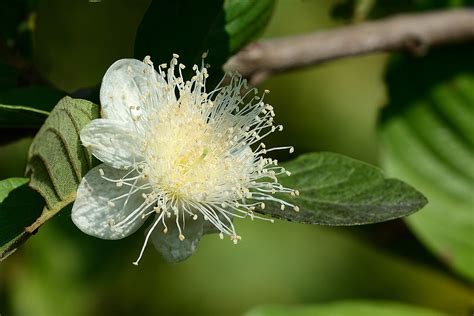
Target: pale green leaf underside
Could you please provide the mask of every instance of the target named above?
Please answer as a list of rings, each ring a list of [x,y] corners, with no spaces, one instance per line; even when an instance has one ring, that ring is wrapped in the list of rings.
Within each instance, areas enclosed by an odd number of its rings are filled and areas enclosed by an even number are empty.
[[[64,97],[51,112],[32,142],[28,155],[27,174],[30,178],[29,188],[26,183],[28,179],[18,178],[10,179],[0,182],[0,258],[3,258],[13,251],[38,228],[58,212],[75,199],[77,188],[83,176],[91,167],[93,163],[92,156],[80,143],[79,132],[89,122],[99,116],[98,106],[88,101]]]
[[[279,205],[272,203],[260,212],[279,218],[303,223],[327,225],[359,225],[380,222],[406,216],[422,208],[427,202],[424,196],[412,187],[399,180],[385,178],[380,169],[360,161],[334,153],[314,153],[301,156],[294,160],[282,165],[293,174],[288,177],[280,177],[280,181],[284,186],[299,190],[300,196],[292,198],[282,195],[281,198],[288,200],[299,207],[299,213],[290,208],[280,209]]]
[[[80,144],[79,131],[92,120],[99,117],[99,107],[89,101],[64,97],[56,106],[34,139],[30,147],[27,168],[27,173],[31,178],[30,187],[39,192],[45,200],[47,207],[41,216],[46,220],[75,199],[76,190],[83,176],[92,166],[93,161],[90,153]]]
[[[447,316],[447,314],[441,312],[420,307],[391,302],[361,301],[356,301],[352,302],[343,302],[315,305],[289,306],[267,306],[257,307],[249,312],[244,316],[333,316],[419,316]]]
[[[383,165],[389,174],[408,181],[424,192],[430,200],[429,205],[421,212],[407,219],[409,225],[420,239],[424,243],[447,264],[459,273],[474,281],[474,189],[474,62],[472,58],[474,51],[474,45],[467,45],[458,49],[445,49],[425,58],[422,62],[407,60],[388,75],[392,90],[398,87],[397,83],[404,80],[404,76],[413,76],[413,72],[419,73],[416,82],[430,82],[424,88],[406,92],[408,96],[400,100],[398,92],[392,92],[392,99],[387,111],[391,111],[384,122],[382,130],[384,148]],[[429,69],[437,67],[436,81],[432,81],[432,76],[423,75],[422,69]],[[439,68],[442,60],[454,61]]]

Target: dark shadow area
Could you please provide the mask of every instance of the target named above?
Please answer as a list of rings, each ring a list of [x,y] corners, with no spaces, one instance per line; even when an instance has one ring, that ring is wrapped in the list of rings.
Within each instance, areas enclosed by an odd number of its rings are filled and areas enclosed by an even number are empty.
[[[220,79],[222,71],[221,67],[228,57],[230,51],[229,44],[229,37],[225,28],[224,0],[213,0],[207,1],[205,6],[201,1],[187,0],[176,1],[172,0],[164,0],[160,1],[152,1],[138,29],[135,42],[135,57],[142,60],[146,55],[150,55],[152,60],[156,66],[163,63],[169,63],[174,53],[180,56],[179,62],[187,66],[183,71],[184,78],[189,78],[194,64],[201,65],[202,53],[209,52],[204,62],[211,65],[210,74],[211,84],[216,84]]]
[[[0,246],[2,246],[23,232],[24,228],[32,224],[41,214],[44,204],[42,197],[36,192],[29,188],[27,183],[10,192],[0,205],[0,223],[2,223],[2,228],[0,232]]]

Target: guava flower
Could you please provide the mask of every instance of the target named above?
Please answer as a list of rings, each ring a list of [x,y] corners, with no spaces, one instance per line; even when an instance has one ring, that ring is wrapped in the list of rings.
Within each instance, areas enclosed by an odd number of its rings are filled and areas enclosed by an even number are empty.
[[[150,239],[168,261],[179,261],[191,256],[203,234],[216,231],[222,240],[227,235],[236,244],[241,238],[237,233],[233,222],[234,218],[273,220],[256,215],[255,211],[269,201],[277,202],[282,209],[286,207],[298,212],[298,207],[273,195],[277,193],[299,194],[294,190],[284,187],[278,182],[277,175],[290,173],[278,165],[277,161],[262,155],[275,150],[294,151],[292,147],[267,148],[260,140],[283,126],[273,124],[274,111],[253,88],[244,95],[240,92],[247,88],[246,81],[234,74],[227,86],[222,83],[213,91],[206,92],[207,68],[194,65],[192,80],[184,81],[182,71],[186,66],[178,63],[178,55],[174,55],[169,65],[163,64],[156,69],[148,56],[143,62],[133,59],[120,59],[107,70],[103,79],[100,94],[102,117],[89,123],[80,133],[81,141],[102,163],[88,172],[80,183],[72,212],[72,220],[84,233],[103,239],[121,239],[133,233],[150,217],[154,217],[148,230],[140,254],[134,264],[138,264]]]

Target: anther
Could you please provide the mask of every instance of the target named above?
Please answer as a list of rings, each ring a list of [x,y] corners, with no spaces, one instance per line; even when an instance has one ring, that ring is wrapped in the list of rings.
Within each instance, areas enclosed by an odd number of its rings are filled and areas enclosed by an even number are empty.
[[[153,66],[153,62],[151,60],[150,56],[148,55],[144,58],[143,62],[151,66]]]

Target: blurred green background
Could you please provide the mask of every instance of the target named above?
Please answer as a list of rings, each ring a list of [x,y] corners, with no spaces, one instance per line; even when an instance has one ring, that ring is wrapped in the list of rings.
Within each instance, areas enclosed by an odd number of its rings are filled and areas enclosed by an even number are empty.
[[[273,224],[240,220],[236,223],[244,240],[236,246],[213,235],[204,237],[196,254],[185,262],[172,265],[166,264],[150,246],[138,268],[132,265],[142,243],[142,232],[122,241],[103,241],[82,234],[71,222],[66,210],[45,226],[10,258],[0,264],[0,315],[133,315],[137,314],[170,315],[241,315],[253,307],[263,304],[298,304],[357,299],[380,299],[400,301],[439,309],[452,314],[466,315],[473,304],[473,294],[469,286],[455,277],[428,255],[400,221],[352,229],[319,227],[283,222]],[[295,145],[295,156],[310,151],[334,151],[375,164],[378,160],[377,140],[375,132],[376,118],[379,110],[387,100],[383,79],[387,55],[375,55],[334,62],[272,78],[263,84],[262,89],[270,89],[269,101],[275,108],[277,121],[285,126],[285,130],[272,138],[271,142]],[[149,1],[105,1],[100,2],[44,0],[40,2],[38,18],[43,10],[48,10],[48,19],[36,19],[35,57],[43,73],[53,82],[70,93],[99,83],[102,75],[110,64],[118,58],[132,56],[135,31]],[[285,36],[332,27],[339,23],[330,18],[330,7],[335,1],[279,0],[263,37]],[[29,138],[0,147],[0,179],[23,175]]]

